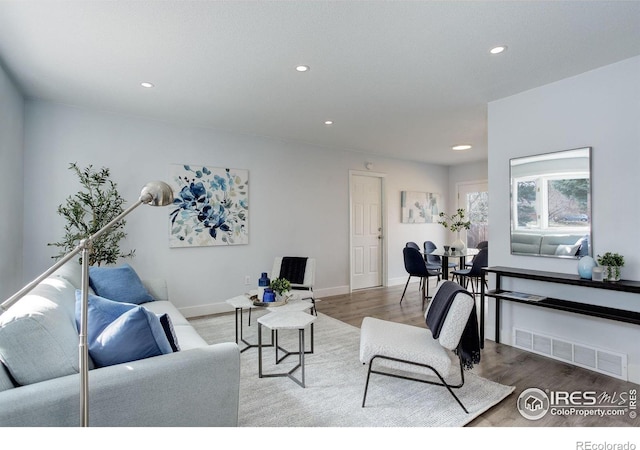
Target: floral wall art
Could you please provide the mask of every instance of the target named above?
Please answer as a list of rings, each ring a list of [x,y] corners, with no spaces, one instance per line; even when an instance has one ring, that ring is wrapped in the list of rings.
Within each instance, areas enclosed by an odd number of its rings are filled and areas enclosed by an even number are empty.
[[[421,192],[401,191],[401,223],[436,223],[439,219],[440,206],[441,202],[440,198],[440,194]]]
[[[170,165],[170,182],[174,191],[174,202],[170,212],[170,247],[234,245],[248,244],[249,229],[248,224],[248,210],[249,186],[247,170],[186,165]]]

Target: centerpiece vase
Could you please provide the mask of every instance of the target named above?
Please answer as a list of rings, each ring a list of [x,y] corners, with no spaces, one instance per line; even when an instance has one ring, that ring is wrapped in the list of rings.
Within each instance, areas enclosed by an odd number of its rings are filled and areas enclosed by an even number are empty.
[[[451,248],[455,248],[457,252],[458,251],[462,251],[466,249],[466,246],[460,235],[460,231],[456,231],[456,240],[451,244]]]

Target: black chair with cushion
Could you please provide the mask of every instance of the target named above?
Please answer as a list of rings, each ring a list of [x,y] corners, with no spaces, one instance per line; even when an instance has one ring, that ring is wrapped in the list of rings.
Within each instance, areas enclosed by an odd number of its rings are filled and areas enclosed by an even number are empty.
[[[421,251],[421,250],[418,244],[414,242],[410,241],[411,242],[407,242],[405,246],[408,247]],[[428,269],[431,270],[435,271],[436,270],[440,270],[441,266],[436,266],[431,264],[427,264]],[[420,284],[420,289],[422,289],[422,284],[424,280],[425,279],[421,279]],[[426,255],[422,255],[425,259],[426,262]]]
[[[487,248],[488,246],[488,241],[484,240],[486,241],[481,241],[476,245],[476,249],[480,250],[483,248]],[[473,262],[473,257],[471,260],[466,262],[465,265],[466,268],[470,268],[471,267]]]
[[[482,279],[482,268],[487,267],[488,265],[488,246],[479,251],[479,253],[474,257],[472,267],[468,269],[454,270],[453,275],[458,277],[461,282],[459,283],[467,288],[469,281],[471,282],[472,291],[474,295],[479,294],[477,287],[479,286],[478,282]]]
[[[429,270],[421,252],[411,247],[405,247],[403,250],[403,256],[405,269],[409,275],[400,301],[401,304],[404,297],[409,283],[412,277],[419,277],[422,284],[422,308],[424,308],[425,300],[429,298],[428,293],[428,281],[429,277],[435,277],[440,281],[440,271]]]
[[[413,248],[419,251],[420,251],[420,248],[418,244],[414,242],[410,241],[411,242],[407,242],[405,246],[408,247]]]
[[[431,269],[437,269],[441,270],[442,266],[442,261],[441,256],[433,255],[428,254],[437,249],[437,247],[432,241],[425,241],[423,244],[425,257],[427,262],[428,267]],[[447,267],[451,270],[457,268],[457,263],[453,262],[449,262]]]
[[[316,258],[306,257],[279,256],[274,258],[274,261],[271,274],[272,279],[279,278],[285,278],[290,282],[292,291],[297,294],[301,300],[310,301],[312,305],[312,311],[314,315],[317,315],[315,294],[313,290],[315,282],[316,262]]]
[[[369,317],[365,317],[362,322],[360,340],[360,362],[369,365],[361,407],[365,407],[370,378],[374,374],[431,384],[445,387],[467,414],[468,410],[452,389],[463,387],[464,381],[464,372],[480,362],[481,350],[475,302],[471,294],[456,283],[445,280],[437,285],[434,296],[425,313],[426,328]],[[451,381],[457,379],[455,372],[459,366],[459,382],[455,385]],[[385,384],[381,381],[377,386],[384,388]],[[474,395],[483,395],[480,391]]]

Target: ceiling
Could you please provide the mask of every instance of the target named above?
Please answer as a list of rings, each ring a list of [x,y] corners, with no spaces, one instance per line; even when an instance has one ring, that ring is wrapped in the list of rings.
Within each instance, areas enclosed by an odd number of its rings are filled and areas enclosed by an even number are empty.
[[[0,62],[27,97],[231,132],[316,144],[320,151],[334,148],[450,166],[487,159],[487,103],[640,54],[640,1],[204,1],[0,0]],[[508,45],[507,51],[497,56],[488,52],[495,45]],[[472,150],[454,152],[451,145],[472,144]],[[311,67],[303,74],[294,69],[300,63]],[[154,84],[153,89],[140,87],[145,80]]]

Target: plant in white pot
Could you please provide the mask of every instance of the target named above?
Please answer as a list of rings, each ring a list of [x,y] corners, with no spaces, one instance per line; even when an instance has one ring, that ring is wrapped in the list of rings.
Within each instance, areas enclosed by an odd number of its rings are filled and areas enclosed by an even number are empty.
[[[276,294],[276,300],[278,301],[287,300],[287,295],[291,287],[290,283],[287,279],[283,278],[276,278],[270,281],[270,287]]]
[[[456,240],[451,245],[451,249],[455,248],[457,250],[464,250],[466,246],[460,235],[460,231],[463,229],[468,230],[471,225],[471,221],[465,219],[465,210],[462,208],[458,208],[455,214],[450,216],[445,214],[444,212],[440,212],[438,216],[442,219],[438,223],[442,225],[447,229],[456,233]]]
[[[621,271],[620,268],[624,266],[624,257],[617,253],[611,252],[607,252],[602,255],[598,255],[597,258],[598,265],[602,266],[604,270],[604,281],[616,281],[620,280]]]

